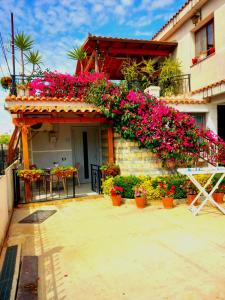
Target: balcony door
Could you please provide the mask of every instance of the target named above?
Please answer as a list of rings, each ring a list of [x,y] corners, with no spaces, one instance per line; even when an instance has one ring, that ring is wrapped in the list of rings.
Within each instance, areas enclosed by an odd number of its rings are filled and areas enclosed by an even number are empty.
[[[224,122],[225,114],[225,105],[218,105],[218,134],[225,142],[225,120]]]

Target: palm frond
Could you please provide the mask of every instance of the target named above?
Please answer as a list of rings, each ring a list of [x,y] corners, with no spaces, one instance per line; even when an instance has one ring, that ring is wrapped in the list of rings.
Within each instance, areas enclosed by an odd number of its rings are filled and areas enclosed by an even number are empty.
[[[38,50],[36,51],[29,51],[27,55],[25,55],[26,57],[26,61],[34,65],[38,65],[42,63],[42,57],[39,51]]]
[[[15,46],[22,51],[27,51],[31,49],[34,43],[34,41],[32,39],[31,35],[27,35],[23,32],[22,32],[15,34]]]
[[[71,59],[81,61],[85,59],[86,59],[87,55],[87,52],[83,50],[83,48],[81,47],[77,47],[79,48],[74,48],[71,50],[67,52],[67,56]]]

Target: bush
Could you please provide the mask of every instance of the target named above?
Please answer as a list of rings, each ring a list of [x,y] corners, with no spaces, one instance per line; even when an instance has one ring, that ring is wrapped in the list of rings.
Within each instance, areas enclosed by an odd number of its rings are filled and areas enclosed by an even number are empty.
[[[157,200],[161,199],[160,193],[160,189],[159,186],[155,187],[154,188],[152,184],[153,180],[152,179],[148,179],[146,180],[139,186],[147,190],[147,195],[146,197],[147,201]]]
[[[114,181],[113,179],[114,185],[117,185],[123,188],[124,189],[122,195],[123,198],[134,198],[134,188],[135,186],[140,184],[141,183],[141,179],[135,176],[132,175],[128,176],[118,176],[114,177]]]
[[[108,178],[107,179],[102,181],[102,188],[103,194],[107,195],[111,195],[110,194],[111,189],[114,184],[113,180],[115,179],[112,177],[110,177]]]

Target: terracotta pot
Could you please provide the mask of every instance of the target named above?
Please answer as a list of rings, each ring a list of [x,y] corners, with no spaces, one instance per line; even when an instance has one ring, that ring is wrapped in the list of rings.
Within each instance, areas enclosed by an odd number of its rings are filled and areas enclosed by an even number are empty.
[[[173,207],[173,198],[171,197],[163,197],[162,199],[164,207],[165,208],[169,209]]]
[[[145,198],[141,197],[135,197],[136,205],[138,208],[144,208],[146,204],[146,202]]]
[[[122,203],[122,196],[120,195],[111,195],[113,206],[120,206]]]
[[[191,205],[197,195],[196,195],[191,194],[187,195],[187,202],[190,206]],[[197,201],[193,204],[197,206],[198,204],[199,206],[199,201]]]
[[[218,203],[223,203],[224,193],[218,192],[214,192],[216,193],[212,193],[214,194],[212,195],[214,200]]]
[[[174,169],[175,165],[175,161],[173,160],[166,160],[166,167],[169,169]]]

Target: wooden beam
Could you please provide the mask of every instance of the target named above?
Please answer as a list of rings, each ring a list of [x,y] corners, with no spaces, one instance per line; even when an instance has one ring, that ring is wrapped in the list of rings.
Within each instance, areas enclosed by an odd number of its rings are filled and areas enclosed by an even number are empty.
[[[108,129],[108,159],[109,163],[113,163],[114,161],[114,152],[113,137],[113,128],[111,127],[109,128]]]
[[[96,118],[92,117],[87,117],[69,118],[49,118],[45,117],[35,118],[27,118],[23,117],[25,118],[15,118],[13,119],[13,123],[18,126],[27,125],[34,125],[38,123],[108,123],[110,122],[106,119],[108,118],[100,117]]]
[[[28,141],[28,133],[29,127],[27,125],[23,125],[22,128],[22,141],[23,157],[23,161],[24,169],[29,169],[30,164],[29,163],[29,158]]]
[[[142,55],[159,56],[167,56],[169,55],[171,51],[167,50],[148,49],[141,49],[123,48],[110,48],[109,51],[110,54],[112,54],[137,55],[141,56]]]
[[[84,70],[84,72],[88,72],[90,68],[93,61],[94,56],[95,54],[95,50],[93,50],[91,55]]]
[[[98,53],[99,52],[95,51],[95,72],[99,73],[99,69],[98,60]]]

